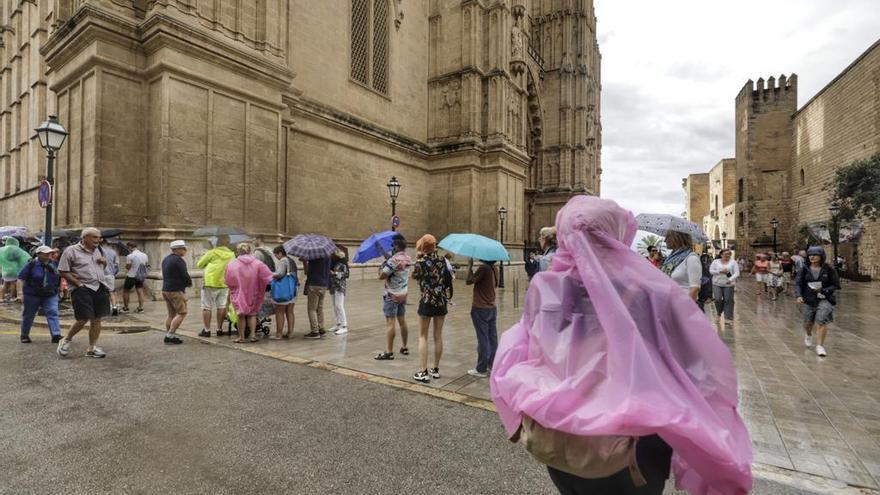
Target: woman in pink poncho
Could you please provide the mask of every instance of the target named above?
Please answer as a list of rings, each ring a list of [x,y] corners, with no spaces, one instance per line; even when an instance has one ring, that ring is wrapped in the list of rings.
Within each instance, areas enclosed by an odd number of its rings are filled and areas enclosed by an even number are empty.
[[[238,327],[239,337],[235,342],[244,344],[246,328],[250,329],[251,341],[256,343],[259,339],[256,332],[256,316],[260,309],[266,292],[266,287],[272,280],[273,274],[266,265],[251,255],[252,247],[248,244],[240,244],[237,249],[239,256],[226,266],[225,281],[230,290],[230,299],[238,315],[239,321]]]
[[[649,483],[637,489],[626,470],[605,478],[586,479],[550,467],[551,478],[563,493],[660,494],[671,467],[678,487],[694,494],[744,495],[751,489],[751,445],[748,433],[737,412],[736,375],[730,353],[703,314],[683,290],[630,249],[637,228],[633,215],[612,201],[577,195],[556,216],[558,248],[550,270],[536,275],[529,286],[522,321],[503,334],[491,374],[491,393],[510,439],[517,440],[525,416],[544,428],[579,436],[637,436],[636,463]]]

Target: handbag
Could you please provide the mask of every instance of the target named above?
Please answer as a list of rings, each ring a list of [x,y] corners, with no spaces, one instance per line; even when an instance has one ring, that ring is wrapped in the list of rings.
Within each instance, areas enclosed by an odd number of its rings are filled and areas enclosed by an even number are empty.
[[[271,281],[271,297],[273,301],[280,302],[288,302],[293,300],[296,296],[297,282],[298,282],[296,276],[292,274],[288,274],[280,279]]]
[[[528,416],[524,416],[520,428],[520,439],[528,452],[540,462],[556,469],[587,479],[605,478],[627,468],[636,487],[645,486],[647,482],[638,467],[636,456],[638,437],[620,436],[580,436],[544,427]]]

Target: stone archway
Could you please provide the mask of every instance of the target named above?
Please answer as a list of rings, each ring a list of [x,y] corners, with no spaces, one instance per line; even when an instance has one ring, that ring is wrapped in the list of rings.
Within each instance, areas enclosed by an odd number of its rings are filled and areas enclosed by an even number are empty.
[[[527,123],[526,150],[530,159],[527,173],[525,191],[525,202],[527,210],[524,238],[526,244],[536,242],[536,234],[541,225],[536,225],[535,212],[535,204],[536,194],[541,190],[541,185],[544,181],[543,150],[543,114],[539,96],[539,90],[538,85],[530,69],[527,80]]]

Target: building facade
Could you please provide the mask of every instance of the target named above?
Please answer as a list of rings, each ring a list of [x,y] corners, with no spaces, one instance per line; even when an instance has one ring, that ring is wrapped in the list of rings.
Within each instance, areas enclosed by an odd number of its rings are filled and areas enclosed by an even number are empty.
[[[757,251],[770,251],[773,246],[773,218],[779,222],[776,234],[778,251],[800,249],[804,230],[830,244],[831,213],[829,209],[831,193],[828,187],[837,169],[880,152],[880,42],[879,40],[802,107],[797,108],[797,76],[749,80],[736,97],[735,158],[721,163],[732,162],[736,174],[721,173],[723,229],[733,233],[738,255],[749,257]],[[843,227],[839,252],[848,259],[850,269],[866,275],[880,276],[880,224],[862,219]],[[705,208],[712,210],[716,196],[711,192],[712,180],[707,184],[692,189],[687,186],[688,202],[710,203]],[[707,226],[706,218],[688,214],[691,220]],[[709,228],[706,233],[716,241],[718,229]],[[695,174],[686,179],[700,181],[705,174]],[[694,208],[697,215],[704,210]]]
[[[40,231],[44,212],[37,206],[36,187],[45,172],[45,156],[32,130],[51,113],[71,132],[56,162],[55,226],[75,228],[89,225],[124,228],[127,236],[151,244],[186,237],[196,227],[208,224],[233,224],[270,240],[301,232],[319,232],[353,245],[373,232],[387,229],[391,213],[386,182],[394,175],[402,184],[397,208],[404,234],[475,232],[499,238],[498,208],[508,209],[504,242],[513,248],[534,238],[538,228],[554,223],[555,213],[571,195],[600,193],[600,61],[592,0],[83,0],[12,1],[2,2],[0,152],[0,224],[23,224]]]

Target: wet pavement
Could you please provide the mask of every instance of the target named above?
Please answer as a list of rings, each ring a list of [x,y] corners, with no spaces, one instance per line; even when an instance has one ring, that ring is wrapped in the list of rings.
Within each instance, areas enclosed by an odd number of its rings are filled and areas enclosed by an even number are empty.
[[[880,478],[880,359],[880,316],[874,311],[880,301],[880,284],[847,283],[826,343],[828,358],[820,358],[804,347],[799,314],[791,296],[772,301],[760,294],[752,281],[744,280],[738,288],[734,323],[718,328],[719,334],[732,350],[739,374],[741,413],[753,437],[756,467],[796,472],[826,480],[828,488],[846,484],[877,489]],[[304,296],[296,306],[296,327],[294,340],[268,341],[240,346],[272,357],[297,362],[325,363],[345,369],[409,383],[418,366],[417,348],[418,320],[414,303],[408,306],[410,356],[397,355],[394,361],[376,361],[372,357],[383,348],[385,328],[381,310],[381,281],[351,280],[346,304],[351,332],[344,337],[328,333],[323,340],[313,341],[301,338],[308,328]],[[477,400],[489,398],[488,380],[469,377],[465,372],[474,366],[476,344],[470,318],[470,288],[457,281],[454,302],[444,328],[444,355],[441,365],[442,378],[427,385],[431,389]],[[511,277],[499,300],[499,332],[503,332],[519,319],[522,290],[517,294]],[[144,314],[124,318],[129,323],[140,320],[159,327],[164,319],[164,303],[149,303]],[[190,299],[190,312],[181,332],[192,337],[202,328],[197,299]],[[328,300],[324,307],[327,327],[333,324],[332,303]],[[394,347],[401,347],[399,336]]]

